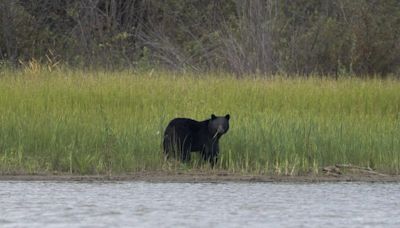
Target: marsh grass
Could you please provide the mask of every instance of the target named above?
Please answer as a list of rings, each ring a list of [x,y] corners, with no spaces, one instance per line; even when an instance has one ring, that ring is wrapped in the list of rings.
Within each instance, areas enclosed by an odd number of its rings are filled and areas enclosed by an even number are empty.
[[[269,80],[255,77],[239,80],[229,75],[208,75],[177,74],[161,72],[142,73],[124,72],[90,72],[65,70],[2,72],[0,82],[0,171],[4,173],[21,172],[29,173],[42,172],[67,172],[75,174],[113,174],[149,170],[210,170],[209,165],[201,161],[200,156],[194,155],[189,165],[173,161],[164,161],[161,145],[163,131],[170,120],[176,117],[188,117],[200,120],[209,118],[212,113],[219,115],[231,114],[231,129],[220,141],[221,153],[216,169],[234,172],[291,175],[298,175],[311,172],[318,173],[323,166],[338,163],[349,163],[373,168],[386,173],[400,173],[400,82],[393,80],[363,80],[350,78],[335,80],[317,78],[299,79],[287,79],[277,76]]]

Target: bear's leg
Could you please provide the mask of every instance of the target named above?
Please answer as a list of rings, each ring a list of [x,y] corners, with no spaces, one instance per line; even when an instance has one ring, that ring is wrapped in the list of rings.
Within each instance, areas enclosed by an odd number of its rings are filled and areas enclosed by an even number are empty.
[[[164,136],[163,147],[163,148],[166,160],[167,159],[171,157],[178,158],[181,156],[181,150],[182,146],[180,142],[179,137],[176,136],[174,132],[173,135],[167,134]]]
[[[217,163],[218,159],[219,151],[219,147],[218,143],[214,143],[211,148],[212,152],[211,150],[211,155],[209,161],[212,167]]]
[[[201,153],[202,153],[202,156],[203,160],[210,163],[213,168],[214,166],[217,161],[217,159],[219,151],[219,147],[217,143],[215,143],[211,145],[205,145],[205,146]]]
[[[204,145],[202,150],[201,151],[201,155],[204,161],[209,162],[210,158],[210,154],[211,150],[210,149],[210,145]]]
[[[181,145],[181,157],[180,157],[183,162],[187,162],[190,161],[191,157],[191,143],[192,141],[190,136],[187,136],[183,141],[183,143]]]
[[[184,144],[181,152],[181,159],[183,162],[187,162],[190,161],[191,157],[190,151],[191,153],[190,145],[188,145]]]
[[[208,161],[208,156],[207,155],[208,151],[207,153],[207,147],[203,147],[203,148],[200,152],[202,157],[204,161]]]

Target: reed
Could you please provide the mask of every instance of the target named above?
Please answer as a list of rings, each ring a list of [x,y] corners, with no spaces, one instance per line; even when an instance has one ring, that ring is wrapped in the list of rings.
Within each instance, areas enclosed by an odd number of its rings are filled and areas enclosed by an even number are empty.
[[[177,74],[165,72],[136,73],[132,72],[88,72],[63,69],[51,71],[12,71],[2,72],[0,79],[0,173],[68,172],[78,174],[112,174],[151,170],[210,169],[197,155],[189,165],[171,161],[164,161],[161,146],[163,130],[171,119],[177,117],[188,117],[200,120],[209,118],[212,113],[219,115],[231,114],[231,130],[220,140],[221,154],[216,168],[233,172],[299,175],[309,172],[318,173],[323,166],[339,163],[349,163],[373,168],[386,173],[400,173],[400,81],[388,80],[346,78],[335,80],[313,77],[306,79],[288,79],[278,76],[267,79],[256,77],[237,79],[230,75],[218,74]]]

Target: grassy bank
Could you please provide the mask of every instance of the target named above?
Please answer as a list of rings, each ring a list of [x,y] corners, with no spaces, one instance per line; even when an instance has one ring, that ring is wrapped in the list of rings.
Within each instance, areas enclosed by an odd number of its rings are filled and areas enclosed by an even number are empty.
[[[243,79],[238,80],[228,75],[176,75],[165,73],[98,73],[78,71],[59,71],[50,73],[26,72],[2,72],[0,80],[0,169],[1,173],[20,172],[30,173],[48,171],[70,172],[80,174],[119,173],[148,170],[164,170],[200,168],[208,169],[207,165],[195,158],[189,166],[171,162],[164,162],[161,150],[162,133],[169,120],[175,117],[189,117],[200,120],[208,118],[213,113],[218,115],[231,114],[231,129],[221,140],[221,156],[216,168],[236,172],[290,174],[295,175],[307,172],[320,172],[321,167],[338,163],[350,163],[361,166],[368,166],[386,173],[400,173],[400,82],[389,80],[375,80],[341,79],[337,81],[325,79]]]

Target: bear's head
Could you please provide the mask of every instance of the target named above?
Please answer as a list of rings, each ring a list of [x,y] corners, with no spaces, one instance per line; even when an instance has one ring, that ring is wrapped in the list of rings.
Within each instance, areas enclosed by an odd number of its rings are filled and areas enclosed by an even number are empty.
[[[224,116],[219,117],[212,114],[208,125],[208,129],[210,134],[213,138],[220,137],[228,131],[229,127],[229,123],[230,115],[228,114]]]

